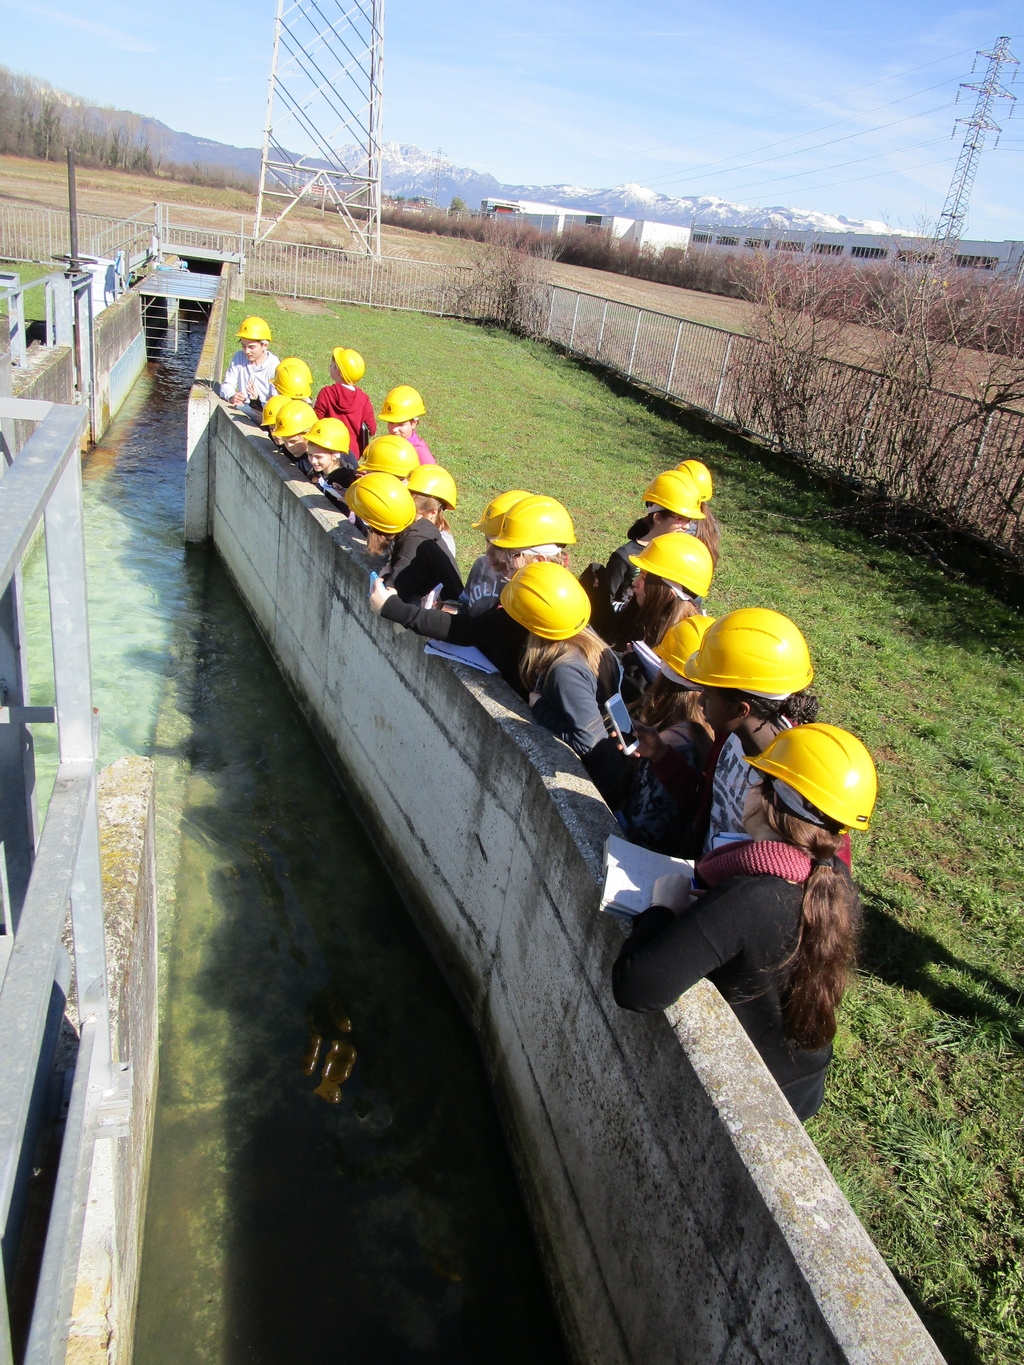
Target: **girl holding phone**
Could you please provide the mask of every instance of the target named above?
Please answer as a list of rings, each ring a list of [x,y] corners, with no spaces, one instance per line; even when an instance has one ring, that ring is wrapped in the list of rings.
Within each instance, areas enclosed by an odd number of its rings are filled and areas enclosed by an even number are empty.
[[[616,739],[608,733],[602,708],[609,698],[619,693],[622,669],[615,654],[589,626],[591,607],[586,592],[566,568],[550,562],[537,562],[520,569],[501,592],[501,604],[507,614],[529,632],[519,669],[535,720],[553,732],[576,752],[601,795],[613,810],[617,805],[627,777],[627,761]]]

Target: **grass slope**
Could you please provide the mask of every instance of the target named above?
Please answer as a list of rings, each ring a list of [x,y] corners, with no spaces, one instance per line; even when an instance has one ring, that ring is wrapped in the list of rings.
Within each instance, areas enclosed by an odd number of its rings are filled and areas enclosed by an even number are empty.
[[[489,496],[514,485],[554,494],[572,509],[579,539],[574,564],[605,558],[638,512],[648,478],[688,456],[701,457],[715,472],[715,510],[723,526],[723,558],[707,606],[715,616],[742,605],[770,606],[795,618],[810,642],[824,718],[862,736],[879,763],[881,793],[871,833],[854,837],[855,874],[865,894],[866,924],[859,977],[845,999],[824,1111],[808,1126],[824,1157],[951,1361],[1009,1365],[1024,1356],[1021,1114],[1024,1110],[1024,919],[1024,776],[1020,732],[1024,709],[1024,627],[1021,618],[980,588],[948,580],[928,564],[876,544],[831,519],[828,500],[790,477],[649,412],[642,402],[614,395],[600,380],[544,346],[468,325],[416,315],[348,308],[315,318],[282,311],[267,298],[250,298],[247,306],[271,320],[278,355],[302,354],[323,383],[331,345],[352,345],[368,360],[365,386],[376,404],[399,381],[421,389],[429,412],[420,426],[437,459],[457,477],[461,504],[452,518],[464,569],[482,547],[471,526]]]

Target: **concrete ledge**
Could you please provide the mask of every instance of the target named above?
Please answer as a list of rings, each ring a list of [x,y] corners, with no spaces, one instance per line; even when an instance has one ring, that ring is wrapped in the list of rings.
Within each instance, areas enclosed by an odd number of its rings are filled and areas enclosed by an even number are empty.
[[[423,654],[423,641],[370,614],[366,601],[369,561],[354,529],[249,424],[211,398],[204,483],[214,541],[305,713],[347,785],[477,1031],[573,1353],[578,1361],[667,1365],[679,1362],[855,1362],[859,1365],[937,1365],[940,1355],[726,1004],[708,982],[699,983],[663,1016],[631,1016],[612,1003],[609,972],[622,939],[619,925],[597,913],[602,843],[617,826],[572,752],[539,727],[504,683]]]

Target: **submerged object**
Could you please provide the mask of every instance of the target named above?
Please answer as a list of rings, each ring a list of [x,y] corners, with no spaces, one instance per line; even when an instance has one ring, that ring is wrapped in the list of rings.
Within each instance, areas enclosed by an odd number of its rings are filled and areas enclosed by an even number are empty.
[[[322,1074],[323,1080],[333,1082],[339,1085],[343,1084],[351,1075],[357,1055],[356,1051],[352,1044],[346,1041],[334,1040],[327,1055]]]
[[[338,1083],[325,1079],[324,1078],[314,1092],[330,1104],[340,1104],[341,1100],[341,1089]]]
[[[306,1049],[303,1055],[302,1064],[303,1075],[310,1076],[314,1075],[320,1056],[321,1048],[324,1040],[322,1035],[316,1032],[312,1032]]]

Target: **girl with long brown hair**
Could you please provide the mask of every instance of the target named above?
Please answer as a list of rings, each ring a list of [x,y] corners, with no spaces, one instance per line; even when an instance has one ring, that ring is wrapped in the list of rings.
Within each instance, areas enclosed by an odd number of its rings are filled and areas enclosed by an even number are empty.
[[[863,744],[850,733],[828,725],[811,724],[784,731],[759,755],[746,761],[764,776],[749,792],[743,821],[749,839],[717,849],[700,860],[696,872],[708,890],[695,898],[683,877],[658,878],[652,906],[638,917],[613,969],[613,992],[620,1007],[643,1012],[664,1009],[703,976],[711,980],[726,999],[797,1114],[804,1121],[820,1109],[836,1026],[836,1016],[854,960],[860,917],[859,896],[837,851],[848,830],[868,828],[877,792],[876,768]]]

